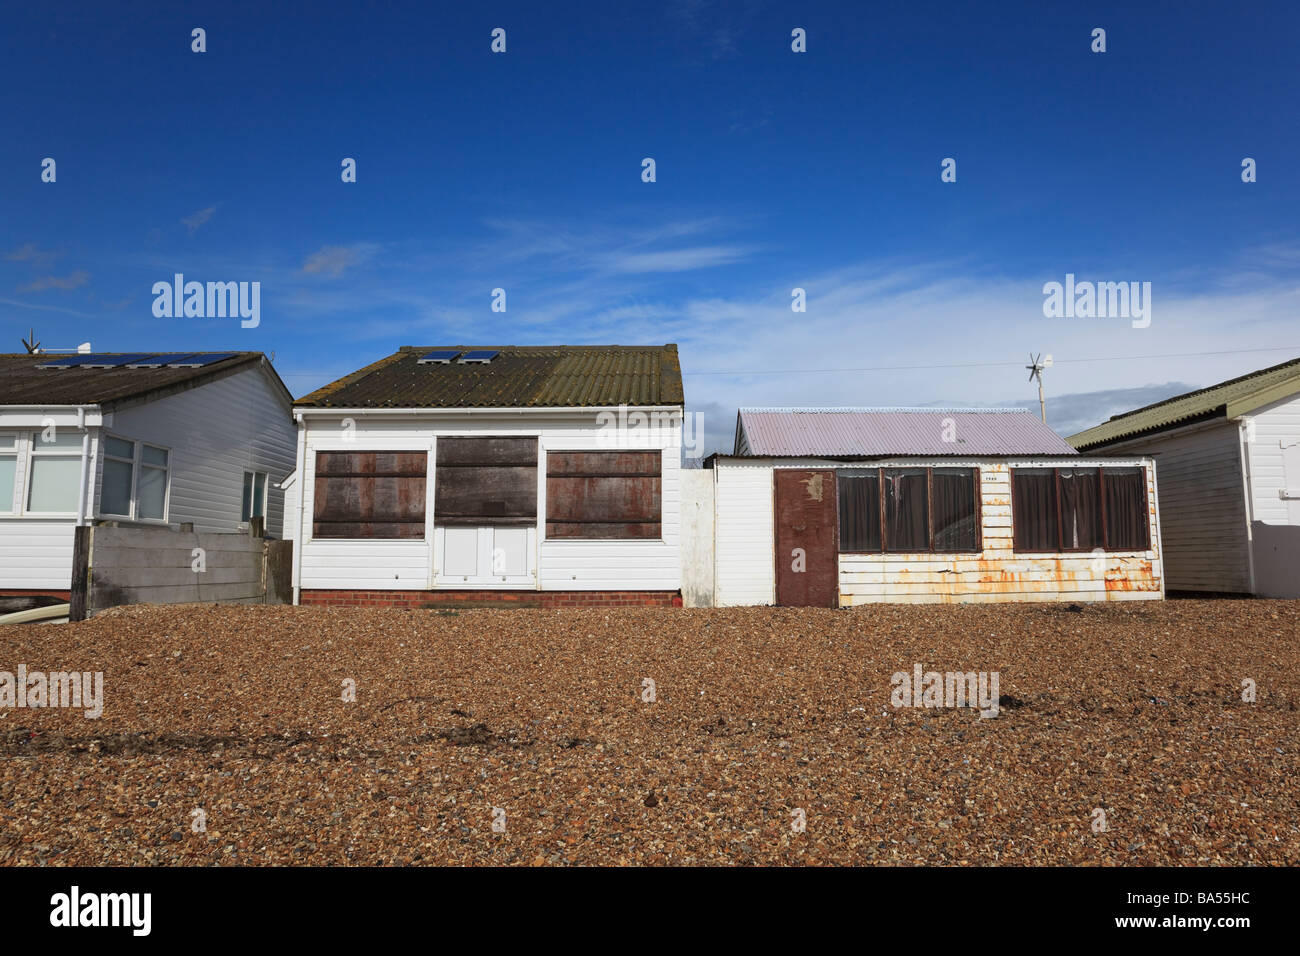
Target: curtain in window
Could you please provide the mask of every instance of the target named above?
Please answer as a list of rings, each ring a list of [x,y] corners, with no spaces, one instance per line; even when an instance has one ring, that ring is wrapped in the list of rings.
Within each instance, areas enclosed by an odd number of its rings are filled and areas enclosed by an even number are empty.
[[[1105,470],[1105,492],[1107,535],[1107,547],[1111,550],[1146,550],[1149,546],[1149,534],[1148,513],[1145,482],[1142,469],[1109,469]]]
[[[924,469],[898,469],[884,471],[885,537],[886,549],[890,551],[929,551],[926,474]]]
[[[933,469],[931,481],[931,493],[933,513],[933,550],[937,552],[946,551],[978,551],[976,509],[975,471],[971,469]]]
[[[1091,550],[1102,546],[1100,511],[1100,484],[1098,469],[1060,469],[1059,473],[1062,534],[1062,546],[1064,550]]]
[[[878,474],[863,476],[845,476],[838,479],[838,491],[840,534],[839,550],[844,552],[881,550],[879,482]]]
[[[1013,520],[1014,544],[1016,551],[1055,551],[1059,549],[1056,491],[1053,471],[1046,469],[1012,469]]]

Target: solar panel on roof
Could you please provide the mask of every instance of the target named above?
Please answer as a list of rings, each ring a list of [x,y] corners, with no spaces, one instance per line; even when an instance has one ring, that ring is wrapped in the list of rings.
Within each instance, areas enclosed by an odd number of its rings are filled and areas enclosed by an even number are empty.
[[[500,353],[496,350],[472,350],[465,353],[459,360],[462,363],[488,363]]]
[[[84,354],[78,354],[57,359],[39,366],[39,368],[48,369],[64,369],[84,366],[96,360],[99,356]]]
[[[198,353],[175,358],[167,362],[167,366],[173,368],[193,368],[207,366],[234,357],[237,353]]]
[[[418,364],[448,364],[459,354],[460,350],[454,349],[443,349],[431,351],[423,356],[418,360]]]
[[[91,368],[110,368],[128,366],[133,362],[150,357],[150,353],[132,353],[132,354],[109,356],[94,356],[92,361],[84,363],[84,367]]]
[[[127,364],[127,368],[158,368],[166,366],[168,362],[176,358],[183,357],[188,357],[190,353],[162,353],[160,354],[152,354],[139,357],[138,359]]]

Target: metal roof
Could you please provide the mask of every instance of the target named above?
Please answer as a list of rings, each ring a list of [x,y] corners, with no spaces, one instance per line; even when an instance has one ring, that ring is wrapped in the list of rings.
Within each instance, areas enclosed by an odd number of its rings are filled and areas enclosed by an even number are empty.
[[[298,399],[295,406],[327,408],[519,408],[684,405],[682,380],[676,344],[656,346],[405,346],[395,353]],[[483,363],[420,364],[420,358],[440,348],[458,351],[494,351],[500,354]]]
[[[1138,435],[1210,418],[1234,418],[1276,401],[1300,394],[1300,358],[1201,389],[1186,393],[1139,409],[1114,416],[1104,423],[1071,436],[1069,442],[1080,450],[1100,447]]]
[[[0,354],[0,406],[66,406],[89,405],[110,406],[118,402],[144,399],[156,392],[194,386],[224,375],[231,370],[263,362],[262,352],[224,352],[217,353],[175,353],[179,355],[222,355],[227,357],[202,367],[110,368],[41,368],[59,359],[69,357],[69,353]],[[137,351],[129,353],[82,353],[83,357],[107,359],[144,354]],[[266,366],[282,389],[283,385],[267,361]],[[285,389],[286,401],[292,398]]]
[[[761,457],[940,455],[944,456],[1077,454],[1070,445],[1033,414],[1025,409],[924,408],[866,409],[859,408],[779,409],[741,408],[738,416],[736,454]]]

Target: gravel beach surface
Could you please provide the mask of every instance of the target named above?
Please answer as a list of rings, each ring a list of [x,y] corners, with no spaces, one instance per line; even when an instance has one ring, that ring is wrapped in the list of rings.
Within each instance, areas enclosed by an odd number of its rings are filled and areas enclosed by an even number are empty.
[[[562,864],[1300,865],[1300,602],[1188,600],[1101,605],[891,606],[845,610],[753,608],[712,609],[416,610],[198,605],[118,608],[81,624],[0,627],[0,672],[102,671],[103,716],[88,720],[82,710],[0,706],[0,863],[11,865]],[[923,671],[997,672],[1001,705],[994,718],[967,707],[895,708],[891,674]]]

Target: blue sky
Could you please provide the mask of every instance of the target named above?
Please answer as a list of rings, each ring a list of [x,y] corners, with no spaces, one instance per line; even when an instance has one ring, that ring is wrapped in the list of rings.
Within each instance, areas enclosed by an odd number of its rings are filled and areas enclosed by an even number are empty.
[[[689,405],[702,413],[714,446],[728,442],[737,405],[1037,405],[1023,366],[1030,350],[1055,356],[1047,377],[1049,421],[1065,435],[1134,406],[1300,355],[1300,194],[1291,164],[1300,151],[1295,3],[758,3],[669,0],[663,3],[159,4],[12,6],[0,42],[0,314],[9,352],[32,326],[47,347],[91,341],[97,350],[252,348],[269,352],[293,393],[301,394],[407,344],[679,343]],[[248,330],[232,319],[155,318],[151,287],[178,272],[198,281],[260,281],[261,325]],[[1045,318],[1043,283],[1079,279],[1152,283],[1151,325],[1143,329],[1122,318]],[[357,159],[357,183],[340,182],[342,158]],[[191,28],[207,30],[207,53],[191,52]],[[957,182],[939,181],[943,158],[957,159]],[[1256,159],[1258,182],[1241,182],[1242,158]],[[792,288],[806,289],[807,312],[790,311]],[[655,158],[657,182],[641,182],[642,158]],[[494,27],[506,29],[506,53],[489,50]],[[807,31],[807,53],[791,52],[793,28]],[[57,182],[41,182],[43,158],[57,160]],[[507,289],[507,312],[490,311],[495,287]],[[1093,28],[1106,29],[1106,53],[1091,52]]]

